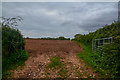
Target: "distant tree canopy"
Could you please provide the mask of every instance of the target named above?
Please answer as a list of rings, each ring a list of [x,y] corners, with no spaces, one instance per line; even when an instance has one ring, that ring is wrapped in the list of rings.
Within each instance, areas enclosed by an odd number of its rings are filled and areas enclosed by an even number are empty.
[[[60,40],[70,40],[70,38],[66,38],[62,36],[61,36],[57,39]]]
[[[70,38],[66,38],[62,36],[61,36],[57,38],[46,37],[44,38],[38,38],[36,39],[47,40],[70,40]],[[34,39],[36,38],[32,38],[26,37],[26,39]]]
[[[81,34],[76,34],[74,37],[76,38],[84,36]]]

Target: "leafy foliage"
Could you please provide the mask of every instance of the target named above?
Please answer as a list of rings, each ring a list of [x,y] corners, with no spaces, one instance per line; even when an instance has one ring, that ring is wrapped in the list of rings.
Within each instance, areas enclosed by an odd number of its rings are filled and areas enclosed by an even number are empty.
[[[84,42],[84,43],[88,44],[92,42],[92,40],[97,39],[108,37],[114,37],[114,38],[118,36],[120,36],[120,22],[117,21],[116,23],[116,21],[110,25],[107,25],[102,28],[100,28],[94,32],[90,32],[89,34],[85,35],[79,34],[80,36],[78,37],[76,37],[72,40],[76,40],[80,42]],[[75,36],[76,36],[76,35],[75,34]],[[77,34],[77,35],[78,35],[78,34]]]
[[[12,53],[17,52],[15,51],[21,50],[21,46],[23,51],[25,43],[24,41],[21,34],[20,34],[19,30],[13,29],[7,26],[3,26],[2,29],[2,47],[3,55],[8,56]]]
[[[12,22],[8,23],[10,19],[14,19],[15,21],[15,18],[8,18],[6,22],[2,23],[2,28],[1,26],[2,30],[2,69],[3,67],[2,72],[3,76],[2,74],[3,79],[6,79],[10,77],[10,71],[8,71],[12,69],[13,71],[18,66],[23,64],[26,59],[27,61],[28,55],[28,53],[24,50],[25,42],[23,38],[23,37],[18,29],[14,29],[13,26],[15,26],[11,24],[14,24],[14,20],[13,23]]]
[[[107,25],[102,28],[99,29],[94,32],[92,32],[86,35],[81,35],[81,33],[79,37],[74,36],[76,37],[72,40],[78,41],[78,42],[83,44],[85,46],[85,50],[88,50],[84,52],[86,53],[82,55],[83,54],[79,54],[79,58],[80,57],[84,58],[86,62],[87,62],[93,66],[98,69],[99,67],[99,71],[101,68],[101,71],[104,71],[101,73],[106,72],[104,73],[110,76],[108,77],[116,78],[120,78],[119,76],[120,74],[120,53],[119,55],[120,51],[120,22],[117,21],[116,23],[116,21],[110,25]],[[104,38],[106,37],[113,37],[114,39],[112,44],[108,45],[104,45],[104,47],[101,47],[101,52],[100,50],[95,53],[91,51],[93,50],[91,49],[92,45],[92,40],[97,39]],[[87,47],[88,45],[88,49]],[[86,57],[88,58],[85,58]]]

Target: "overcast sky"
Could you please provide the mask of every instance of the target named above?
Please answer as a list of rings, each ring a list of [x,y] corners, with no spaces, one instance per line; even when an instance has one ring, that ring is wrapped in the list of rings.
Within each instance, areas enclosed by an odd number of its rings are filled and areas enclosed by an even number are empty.
[[[21,33],[26,37],[38,38],[41,37],[57,37],[61,36],[73,38],[75,34],[86,34],[97,29],[101,27],[103,27],[103,25],[110,24],[115,20],[117,20],[118,12],[118,3],[116,2],[3,2],[2,7],[2,16],[7,17],[11,17],[20,16],[24,19],[22,24],[21,22],[17,28],[20,29]]]

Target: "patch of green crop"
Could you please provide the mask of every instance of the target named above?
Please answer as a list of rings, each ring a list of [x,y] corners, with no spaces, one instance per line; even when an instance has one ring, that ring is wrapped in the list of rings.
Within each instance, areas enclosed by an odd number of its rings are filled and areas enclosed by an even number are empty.
[[[60,57],[56,56],[57,57],[53,57],[49,60],[52,62],[48,64],[46,68],[50,68],[50,69],[54,68],[55,69],[63,67],[62,66],[62,62],[60,61]]]
[[[60,57],[56,56],[53,57],[51,57],[50,61],[51,61],[48,65],[47,63],[46,69],[47,67],[47,71],[46,71],[48,74],[48,69],[52,69],[55,73],[56,70],[60,70],[58,72],[58,76],[59,75],[61,76],[57,78],[67,78],[68,77],[67,72],[68,72],[67,69],[66,69],[64,64],[63,61],[60,60]]]

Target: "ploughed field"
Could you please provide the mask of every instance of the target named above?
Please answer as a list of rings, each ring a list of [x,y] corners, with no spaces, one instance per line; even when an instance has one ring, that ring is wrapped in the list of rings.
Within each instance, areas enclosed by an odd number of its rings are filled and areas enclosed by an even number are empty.
[[[97,75],[93,70],[92,68],[86,65],[82,59],[81,60],[77,57],[77,53],[79,53],[83,51],[83,50],[78,44],[73,41],[63,40],[48,40],[30,39],[25,39],[26,44],[25,47],[25,48],[29,54],[29,58],[28,59],[25,63],[25,66],[23,67],[17,67],[19,68],[14,71],[14,78],[93,78],[97,77]]]

